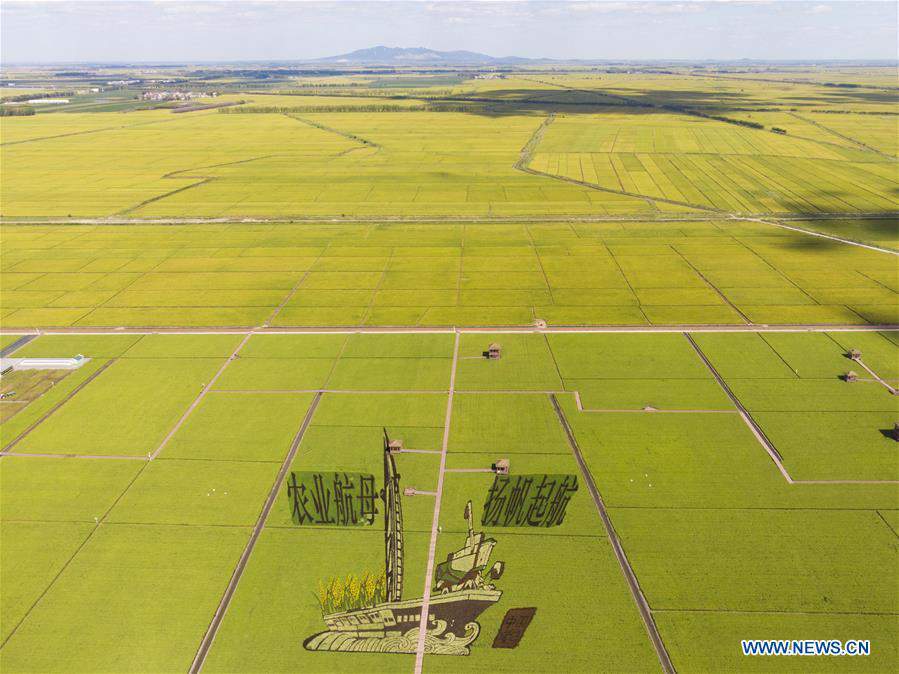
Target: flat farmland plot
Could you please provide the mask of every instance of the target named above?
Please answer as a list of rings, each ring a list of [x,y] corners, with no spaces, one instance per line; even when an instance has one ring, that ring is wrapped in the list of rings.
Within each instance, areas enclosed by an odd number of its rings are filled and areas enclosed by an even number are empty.
[[[303,642],[326,629],[319,597],[324,586],[362,593],[361,579],[384,570],[383,501],[370,523],[350,526],[298,524],[294,519],[290,470],[333,477],[371,475],[381,488],[384,429],[407,450],[394,454],[403,509],[404,600],[421,598],[427,571],[464,543],[468,530],[463,510],[472,502],[474,528],[496,542],[490,562],[503,561],[499,602],[477,617],[479,633],[465,658],[424,653],[427,671],[546,671],[560,662],[574,671],[655,671],[659,663],[571,444],[575,445],[603,501],[666,649],[681,672],[734,666],[740,638],[779,638],[803,629],[830,629],[829,634],[869,638],[887,655],[897,649],[891,623],[896,594],[881,580],[896,568],[897,494],[889,466],[867,446],[851,447],[870,418],[884,426],[894,410],[893,396],[877,381],[844,382],[837,377],[849,342],[889,376],[895,348],[891,333],[694,333],[692,338],[784,457],[789,483],[683,334],[508,334],[477,331],[460,334],[454,392],[447,416],[455,334],[255,334],[245,341],[214,387],[203,397],[154,460],[84,458],[112,451],[108,438],[125,437],[94,409],[134,405],[155,390],[171,404],[130,424],[154,449],[242,340],[241,335],[42,335],[22,349],[27,353],[50,355],[84,352],[99,362],[118,359],[27,435],[23,455],[0,457],[3,575],[17,590],[4,594],[4,671],[53,671],[63,666],[34,645],[66,642],[73,663],[86,670],[188,669],[269,494],[275,496],[203,667],[212,671],[243,669],[337,671],[356,663],[380,672],[414,667],[415,640],[400,654],[313,652]],[[567,476],[578,479],[561,523],[537,529],[483,523],[495,477],[490,466],[502,457],[511,460],[511,476]],[[319,360],[341,378],[313,382],[320,393],[254,388],[271,383],[240,364],[266,363],[291,373]],[[493,648],[509,608],[537,608],[516,649]],[[44,458],[30,452],[63,438],[83,458]],[[701,653],[682,640],[704,628],[722,642]],[[441,373],[418,394],[389,389],[428,382],[408,375],[433,368]],[[130,377],[128,386],[101,386],[115,368]],[[502,347],[502,359],[489,362],[481,352],[494,340]],[[840,418],[839,427],[808,419],[831,414]],[[799,442],[808,429],[827,429],[826,435]],[[87,609],[99,616],[87,627],[77,618]],[[315,395],[320,396],[304,432],[299,434]],[[558,641],[560,625],[576,642]],[[435,524],[435,495],[442,500]],[[275,480],[284,465],[289,479]],[[111,647],[100,637],[115,633]]]
[[[744,639],[804,639],[807,634],[827,634],[844,641],[858,638],[854,635],[864,634],[871,640],[871,656],[862,658],[815,658],[814,664],[803,658],[779,658],[776,667],[778,672],[808,672],[812,668],[816,672],[889,672],[899,654],[894,636],[896,623],[895,616],[865,615],[842,615],[787,613],[702,613],[690,611],[666,611],[657,613],[656,620],[669,648],[673,662],[679,671],[742,671],[765,672],[771,671],[772,663],[768,658],[748,658],[741,653],[740,642]],[[702,641],[704,648],[696,648],[695,643]]]
[[[217,359],[167,360],[162,359],[153,361],[123,359],[113,364],[54,414],[51,418],[22,440],[17,447],[18,451],[57,454],[97,454],[145,456],[154,450],[187,406],[200,392],[222,363]],[[93,419],[89,426],[84,423],[87,418]]]
[[[139,216],[181,216],[342,214],[375,215],[399,212],[422,215],[540,212],[571,213],[652,212],[656,210],[641,200],[529,176],[513,169],[518,153],[541,122],[525,116],[502,119],[480,118],[461,114],[420,112],[379,116],[356,113],[292,115],[276,114],[224,115],[204,112],[193,116],[150,117],[146,123],[117,127],[122,118],[111,115],[109,122],[97,121],[94,133],[41,138],[4,147],[4,165],[13,178],[4,181],[4,215],[109,215],[122,212]],[[51,201],[32,179],[49,172],[54,193]],[[92,190],[79,190],[85,175],[91,176]],[[54,163],[77,167],[78,171],[54,169]],[[347,136],[367,139],[368,146]],[[15,129],[18,120],[3,123]],[[116,174],[103,167],[118,166]],[[443,132],[433,135],[435,125]]]
[[[29,457],[9,456],[0,461],[0,482],[3,488],[0,498],[0,518],[4,521],[63,522],[86,522],[91,524],[111,507],[122,492],[137,475],[142,463],[130,461],[114,461],[74,462],[61,458],[48,458],[37,463]]]
[[[3,669],[22,671],[114,670],[119,671],[171,671],[186,667],[192,658],[195,642],[201,637],[249,532],[241,528],[230,528],[129,525],[111,525],[98,530],[2,649]],[[54,650],[40,647],[48,638],[66,643],[67,657],[62,661]],[[87,612],[93,617],[89,624],[78,618]],[[96,648],[99,641],[105,642],[103,648]]]
[[[166,458],[211,459],[245,461],[263,461],[278,462],[283,459],[312,399],[312,394],[230,393],[223,391],[208,395],[172,440],[166,451]]]
[[[752,610],[767,612],[874,613],[889,611],[896,601],[896,589],[884,587],[873,579],[889,576],[896,563],[895,539],[875,514],[838,511],[709,511],[699,510],[675,512],[658,510],[635,517],[631,510],[615,510],[614,518],[652,607],[659,609]],[[829,544],[825,532],[835,526],[849,539],[836,546]],[[873,573],[863,580],[854,572],[858,564],[868,564]],[[769,529],[789,535],[789,543],[768,536]],[[780,563],[785,556],[793,560],[789,566]],[[709,538],[717,538],[716,546],[709,545]]]
[[[561,176],[613,190],[724,211],[750,213],[806,211],[841,212],[895,210],[897,205],[894,195],[895,174],[883,173],[876,167],[889,160],[873,152],[772,134],[766,131],[741,128],[719,122],[666,113],[606,114],[599,116],[566,116],[549,125],[530,166],[541,173]],[[798,177],[814,176],[813,183]]]
[[[753,414],[798,477],[810,479],[896,480],[899,476],[894,451],[895,440],[890,437],[896,411],[895,403],[891,410],[882,412],[758,412]]]
[[[337,76],[208,65],[183,76],[230,107],[175,113],[134,97],[181,66],[141,65],[143,83],[0,121],[0,347],[26,343],[4,357],[0,409],[0,668],[4,672],[417,672],[529,673],[548,672],[894,672],[899,654],[899,469],[895,425],[899,415],[899,194],[893,66],[672,64],[664,66],[504,68],[487,78],[472,70],[421,73],[419,65]],[[871,639],[872,655],[858,658],[752,658],[741,655],[740,640],[753,639]],[[75,370],[7,370],[7,358],[73,358],[88,359]],[[3,74],[15,84],[63,80],[48,69]],[[97,78],[119,78],[118,67],[97,69]]]
[[[323,629],[320,607],[314,593],[320,580],[326,583],[338,574],[376,572],[383,564],[383,531],[378,529],[361,531],[343,529],[323,530],[270,528],[265,531],[243,579],[204,668],[212,672],[226,672],[263,666],[266,671],[289,672],[298,668],[309,669],[356,666],[375,672],[393,672],[400,668],[414,666],[414,655],[363,653],[315,653],[304,650],[300,642]],[[411,532],[407,536],[408,587],[418,589],[423,582],[427,534]],[[284,565],[285,556],[294,561]],[[266,625],[264,630],[257,629],[260,624]]]
[[[572,537],[498,531],[496,555],[507,563],[508,571],[504,576],[502,604],[539,607],[534,620],[519,646],[512,650],[491,648],[491,639],[498,633],[503,614],[500,607],[487,611],[482,618],[483,632],[468,657],[455,659],[426,654],[424,666],[430,671],[445,672],[544,671],[561,667],[569,671],[588,671],[598,666],[618,671],[653,671],[659,666],[656,657],[644,636],[645,630],[633,609],[633,605],[607,541],[601,535]],[[553,581],[551,589],[543,581],[546,567],[561,563],[569,571]],[[603,588],[603,602],[584,601],[584,587]],[[440,559],[455,549],[452,539],[437,552]],[[571,641],[558,639],[559,630],[570,637]],[[573,601],[582,604],[577,611],[571,610]]]
[[[456,420],[450,440],[451,450],[459,452],[483,452],[485,447],[500,446],[503,451],[510,453],[538,454],[546,452],[565,453],[564,437],[547,396],[540,394],[525,394],[511,395],[478,393],[461,395],[454,401]]]
[[[292,327],[531,325],[539,319],[550,325],[734,325],[750,323],[825,324],[895,324],[899,279],[890,253],[837,244],[757,222],[712,220],[657,222],[592,222],[563,227],[545,224],[448,225],[370,224],[160,225],[131,228],[104,226],[2,226],[5,249],[0,276],[4,327],[149,327],[153,326]],[[146,248],[156,249],[155,258],[144,257]],[[218,247],[208,247],[212,235]]]
[[[864,370],[861,381],[844,382],[846,372],[862,367],[846,357],[847,349],[829,334],[764,334],[725,335],[700,334],[694,338],[704,353],[779,452],[795,479],[817,480],[895,480],[897,476],[895,459],[892,453],[891,418],[898,408],[895,396]],[[887,376],[894,373],[890,366],[897,354],[896,345],[873,333],[858,340],[871,345],[874,362],[886,365]],[[852,343],[852,336],[841,336],[840,340]]]
[[[85,540],[93,528],[93,523],[79,522],[1,522],[0,527],[0,539],[2,550],[0,557],[0,569],[7,580],[14,579],[15,583],[5,587],[0,604],[2,608],[2,620],[0,624],[0,632],[4,641],[10,637],[16,627],[27,615],[30,608]],[[9,666],[5,656],[0,658],[5,666]]]
[[[259,515],[260,506],[271,487],[277,473],[276,466],[267,462],[179,460],[167,457],[148,465],[117,503],[107,520],[111,523],[136,524],[210,525],[236,527],[248,527],[254,524]]]
[[[809,119],[835,135],[875,149],[881,152],[895,156],[899,150],[899,143],[896,138],[899,133],[899,121],[893,115],[851,115],[806,113]]]
[[[108,128],[94,133],[33,139],[29,142],[4,147],[3,215],[108,215],[136,208],[145,202],[154,202],[168,194],[202,183],[214,174],[213,166],[235,162],[250,162],[282,152],[324,158],[351,148],[352,144],[346,139],[297,122],[282,115],[255,116],[203,114],[197,116],[169,116],[163,119],[153,113],[145,124],[122,126],[122,117],[114,113],[90,114],[92,126]],[[225,204],[217,207],[206,198],[199,198],[196,203],[206,214],[224,211]],[[4,121],[4,128],[16,126],[17,120],[11,124]]]
[[[458,363],[456,387],[462,390],[478,391],[519,389],[532,390],[560,390],[561,380],[544,335],[528,335],[492,334],[462,334],[460,346],[460,359]],[[493,342],[500,344],[501,356],[500,360],[489,360],[483,355]]]

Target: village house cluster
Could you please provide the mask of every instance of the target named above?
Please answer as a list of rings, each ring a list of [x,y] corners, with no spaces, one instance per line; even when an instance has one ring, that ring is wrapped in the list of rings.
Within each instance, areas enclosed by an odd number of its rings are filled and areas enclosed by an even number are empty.
[[[155,101],[183,101],[201,98],[212,97],[214,98],[218,96],[218,92],[212,92],[208,93],[204,92],[176,91],[145,91],[141,96],[142,100]]]

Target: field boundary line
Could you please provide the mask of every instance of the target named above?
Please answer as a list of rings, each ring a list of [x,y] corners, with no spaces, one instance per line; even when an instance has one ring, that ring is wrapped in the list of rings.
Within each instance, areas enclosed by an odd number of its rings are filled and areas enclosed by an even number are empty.
[[[277,155],[271,154],[223,163],[175,170],[162,175],[160,179],[187,180],[198,180],[198,181],[146,199],[117,212],[114,217],[127,215],[146,206],[179,193],[183,191],[209,183],[220,178],[220,176],[188,175],[178,175],[191,171],[199,171],[246,163],[277,156]]]
[[[531,168],[530,164],[546,130],[555,118],[555,113],[550,111],[520,151],[518,159],[513,163],[513,169],[532,175],[567,182],[591,189],[611,193],[620,194],[639,199],[643,201],[652,208],[654,213],[658,213],[659,209],[655,204],[656,198],[645,195],[607,188],[585,181],[546,172]],[[663,198],[659,201],[669,201],[673,204],[710,211],[715,210],[695,206],[680,202],[671,201]]]
[[[737,236],[731,235],[731,240],[736,243],[758,259],[768,268],[800,293],[806,297],[815,305],[820,305],[820,302],[792,279],[784,272],[771,263],[764,255],[751,246],[748,242]],[[719,229],[725,230],[719,226]]]
[[[556,304],[552,287],[545,269],[542,256],[536,255],[541,274],[542,274],[551,303],[554,305]],[[532,248],[537,251],[538,247],[535,241],[531,227],[527,224],[522,224],[523,227],[528,237]],[[540,317],[535,316],[535,320]]]
[[[201,671],[219,628],[258,539],[276,499],[281,485],[298,451],[301,442],[310,424],[322,396],[319,392],[310,403],[299,429],[294,438],[261,511],[252,532],[232,574],[224,593],[202,640],[189,670],[190,674],[195,674]]]
[[[636,292],[629,279],[616,256],[610,248],[606,246],[610,257],[614,263],[617,270],[626,285],[628,290],[637,302],[636,307],[643,317],[647,325],[651,325],[652,322],[647,315],[646,315],[639,297]]]
[[[788,112],[788,114],[801,121],[805,122],[821,129],[835,136],[851,143],[865,150],[879,155],[891,160],[893,162],[897,162],[897,157],[884,152],[880,150],[839,132],[819,122],[800,115],[794,112]],[[890,91],[895,94],[895,90]]]
[[[774,346],[769,340],[765,338],[764,333],[759,333],[759,337],[786,367],[795,375],[795,379],[799,380],[802,378],[799,373]],[[835,343],[836,342],[825,333],[828,338]]]
[[[874,509],[879,518],[895,536],[899,539],[899,532],[896,531],[884,517],[880,510],[881,509]]]
[[[565,433],[568,443],[597,510],[612,548],[638,609],[662,668],[666,674],[675,674],[675,669],[656,625],[650,608],[619,539],[594,480],[581,453],[573,432],[555,395],[550,393],[550,399],[558,419]]]
[[[330,246],[330,242],[324,246],[319,254],[309,268],[302,273],[299,279],[289,291],[283,299],[266,318],[261,327],[265,328],[270,326],[272,322],[276,319],[283,309],[295,296],[314,268],[322,258]]]
[[[446,464],[455,389],[455,384],[460,342],[460,333],[456,330],[455,335],[452,367],[450,379],[439,467],[427,561],[418,637],[414,670],[415,674],[421,674],[423,664],[433,576],[440,514],[446,469]]]
[[[758,441],[764,448],[788,484],[794,484],[793,479],[783,464],[782,457],[746,409],[727,384],[723,378],[689,333],[684,333],[684,335],[696,353],[736,408],[740,416]]]
[[[94,380],[114,363],[119,358],[112,358],[106,362],[79,384],[60,401],[54,405],[29,426],[24,431],[3,447],[0,456],[5,456],[11,448],[15,446],[58,410],[84,388]]]
[[[58,580],[81,551],[105,522],[108,516],[142,474],[150,463],[144,459],[143,463],[122,491],[100,517],[95,519],[94,526],[88,533],[84,540],[77,547],[69,558],[31,605],[23,616],[16,624],[0,645],[0,650],[7,644],[31,613],[50,591]]]
[[[899,391],[880,376],[860,358],[853,359],[872,376],[879,383],[883,386],[893,395],[899,394]]]
[[[118,215],[126,215],[146,206],[179,193],[211,182],[215,178],[211,177],[204,177],[190,184],[181,186],[172,190],[154,196],[140,202],[132,206],[127,207],[116,214]],[[189,180],[193,178],[186,176],[184,177],[178,177],[178,179],[182,179]]]
[[[670,246],[681,258],[707,285],[711,289],[722,299],[724,303],[735,311],[748,325],[752,325],[753,321],[737,306],[726,296],[724,292],[711,282],[701,270],[695,266],[695,264],[681,251],[677,248],[677,244],[671,244]]]
[[[299,113],[292,113],[284,112],[284,116],[325,132],[334,134],[360,144],[365,147],[372,147],[379,151],[384,147],[376,142],[361,137],[346,131],[344,131],[301,117]],[[315,114],[314,112],[304,114]]]
[[[212,388],[218,379],[230,363],[235,360],[241,350],[254,333],[248,332],[214,375],[197,396],[171,429],[156,449],[149,456],[149,460],[155,460],[160,453],[167,445],[171,439],[182,426],[191,414],[199,405]]]

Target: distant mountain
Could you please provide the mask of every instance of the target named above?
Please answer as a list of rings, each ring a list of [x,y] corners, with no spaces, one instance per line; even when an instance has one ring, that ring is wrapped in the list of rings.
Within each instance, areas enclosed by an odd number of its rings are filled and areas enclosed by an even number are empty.
[[[406,48],[378,46],[370,48],[357,50],[349,53],[317,59],[320,62],[359,64],[418,65],[430,64],[451,65],[497,65],[526,63],[534,60],[520,57],[495,57],[471,51],[439,51],[422,47]]]

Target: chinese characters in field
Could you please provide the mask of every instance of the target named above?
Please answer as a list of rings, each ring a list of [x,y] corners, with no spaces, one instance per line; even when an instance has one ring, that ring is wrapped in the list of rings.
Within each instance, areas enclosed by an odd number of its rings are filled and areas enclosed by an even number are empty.
[[[578,487],[576,475],[560,475],[536,474],[534,475],[496,475],[484,505],[481,523],[485,526],[514,526],[547,527],[557,526],[563,522],[567,506]]]
[[[287,482],[287,495],[291,510],[292,520],[297,525],[361,526],[372,525],[378,512],[377,505],[380,496],[376,489],[374,476],[369,474],[342,472],[291,472]]]

